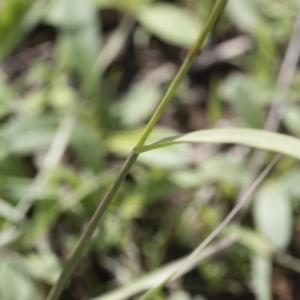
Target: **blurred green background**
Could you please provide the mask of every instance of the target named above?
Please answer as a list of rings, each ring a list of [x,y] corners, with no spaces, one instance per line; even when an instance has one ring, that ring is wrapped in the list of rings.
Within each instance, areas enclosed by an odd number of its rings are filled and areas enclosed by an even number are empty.
[[[56,279],[63,265],[121,164],[131,150],[180,65],[188,48],[192,45],[213,4],[211,0],[181,0],[166,1],[132,0],[2,0],[0,6],[0,300],[22,300],[43,299]],[[127,299],[154,285],[148,279],[158,280],[158,273],[152,273],[163,265],[190,253],[226,216],[234,205],[241,191],[256,174],[252,169],[251,149],[243,146],[181,145],[142,154],[106,214],[85,256],[80,263],[61,299]],[[300,6],[299,0],[230,0],[226,10],[207,42],[202,55],[197,58],[171,105],[167,109],[151,136],[152,140],[175,134],[216,127],[242,127],[263,128],[270,108],[278,91],[277,75],[293,30],[293,24]],[[249,209],[219,237],[219,243],[233,237],[231,247],[212,246],[216,254],[199,263],[194,270],[170,284],[157,295],[156,299],[189,300],[273,299],[286,300],[299,299],[300,245],[299,233],[300,165],[295,159],[283,157],[254,196],[255,205]],[[298,68],[286,95],[286,110],[277,118],[278,131],[300,137],[300,73]],[[267,153],[258,169],[268,163],[274,154]],[[116,289],[120,292],[107,297],[107,293]]]

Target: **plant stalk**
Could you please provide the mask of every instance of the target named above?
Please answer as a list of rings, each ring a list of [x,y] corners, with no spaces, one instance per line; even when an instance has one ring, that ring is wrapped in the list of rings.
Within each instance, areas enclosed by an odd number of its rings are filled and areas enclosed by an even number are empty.
[[[57,300],[60,296],[64,288],[71,276],[79,260],[82,256],[87,248],[90,240],[107,208],[114,197],[125,178],[138,157],[139,153],[132,151],[129,155],[121,169],[118,173],[110,188],[100,203],[86,228],[77,243],[58,280],[51,290],[46,300]],[[167,91],[161,102],[152,117],[145,129],[140,139],[136,145],[138,147],[143,146],[162,114],[164,110],[176,92],[185,75],[186,75],[194,59],[199,53],[209,33],[213,28],[224,9],[228,1],[229,0],[217,0],[208,18],[195,43],[190,49],[182,65]]]
[[[217,0],[208,18],[197,39],[193,46],[190,49],[182,65],[167,91],[146,127],[139,141],[136,146],[137,147],[143,146],[162,114],[165,109],[176,92],[180,84],[190,68],[194,59],[199,55],[202,47],[208,35],[213,28],[224,9],[228,1],[229,0]]]
[[[59,298],[65,286],[72,274],[79,260],[84,253],[88,245],[91,238],[97,227],[100,220],[119,188],[138,156],[138,153],[131,152],[121,169],[118,173],[114,181],[104,197],[100,203],[83,233],[77,243],[59,278],[59,279],[50,292],[46,300],[55,300]]]

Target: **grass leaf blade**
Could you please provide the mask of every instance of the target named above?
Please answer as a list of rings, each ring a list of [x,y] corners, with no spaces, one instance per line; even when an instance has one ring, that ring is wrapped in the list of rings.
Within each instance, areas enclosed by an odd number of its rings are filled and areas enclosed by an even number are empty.
[[[215,129],[203,130],[177,136],[164,138],[164,139],[139,147],[134,148],[136,153],[141,153],[160,148],[182,143],[211,143],[240,144],[252,147],[281,153],[300,159],[300,140],[293,137],[268,131],[244,128],[223,128],[221,129]]]

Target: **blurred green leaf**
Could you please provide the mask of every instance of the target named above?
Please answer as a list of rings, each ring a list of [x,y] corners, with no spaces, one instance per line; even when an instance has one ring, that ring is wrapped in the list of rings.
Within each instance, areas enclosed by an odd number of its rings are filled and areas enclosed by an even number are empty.
[[[150,85],[143,83],[133,86],[130,90],[123,98],[119,100],[117,104],[111,108],[121,121],[125,125],[133,126],[149,119],[157,106],[161,98],[161,93],[157,85]]]
[[[284,116],[283,114],[283,119],[284,123],[290,131],[291,133],[299,137],[300,137],[300,108],[296,107],[298,106],[293,105],[285,109]]]
[[[272,298],[272,261],[270,256],[266,256],[258,255],[257,254],[252,257],[252,282],[255,294],[257,300],[271,300]]]
[[[272,100],[273,90],[273,86],[271,86],[267,83],[262,81],[262,79],[255,79],[252,77],[237,73],[236,73],[229,76],[221,85],[219,89],[219,96],[221,97],[233,105],[237,112],[240,118],[248,125],[255,128],[262,128],[264,124],[265,116],[263,110],[263,106],[270,103]]]
[[[144,8],[137,12],[137,17],[140,22],[149,32],[167,42],[179,46],[184,47],[188,47],[192,45],[196,39],[198,35],[199,31],[201,27],[201,23],[194,16],[190,14],[181,7],[173,4],[161,3],[155,3],[157,4],[150,5]]]
[[[269,181],[262,186],[256,195],[253,207],[254,219],[257,227],[266,238],[274,246],[279,249],[285,249],[289,245],[292,235],[293,226],[292,224],[293,220],[291,203],[289,195],[283,187],[275,181]]]
[[[22,37],[22,33],[21,22],[22,18],[33,3],[33,1],[9,0],[3,0],[1,4],[0,30],[0,57],[2,57],[12,50],[13,48]]]
[[[78,72],[83,85],[87,90],[85,91],[91,91],[90,88],[94,86],[96,78],[92,77],[92,67],[96,60],[100,50],[100,33],[98,30],[98,25],[96,13],[93,8],[89,0],[57,0],[53,8],[54,11],[50,12],[50,17],[61,29],[60,43],[57,49],[61,50],[60,57],[64,65]]]
[[[56,119],[50,115],[45,116],[41,116],[34,118],[27,118],[18,120],[14,119],[11,120],[1,127],[0,132],[0,152],[2,155],[15,154],[25,155],[34,153],[38,151],[46,149],[50,144],[53,138],[56,131],[57,123]]]
[[[260,10],[258,8],[256,1],[238,0],[233,0],[228,3],[227,7],[227,11],[232,20],[242,29],[251,33],[255,33],[255,31],[259,28],[261,29],[264,25],[262,17],[260,14]]]
[[[266,79],[243,74],[235,72],[230,75],[224,80],[219,88],[219,95],[227,101],[234,104],[239,101],[241,97],[245,97],[249,101],[254,102],[256,106],[263,107],[272,104],[274,89],[274,85],[271,80]],[[255,93],[252,92],[255,91]]]
[[[32,253],[24,257],[24,263],[28,271],[32,276],[38,280],[42,280],[47,283],[49,284],[53,284],[58,279],[61,269],[60,264],[56,256],[52,253],[48,251],[44,251],[37,254]]]
[[[50,1],[37,1],[29,0],[25,1],[21,0],[2,0],[0,10],[1,8],[0,21],[0,58],[2,58],[10,53],[23,38],[33,29],[42,18],[48,7]]]
[[[221,154],[217,154],[205,160],[199,164],[199,170],[203,175],[208,180],[212,182],[220,182],[234,184],[239,186],[242,182],[243,167],[242,163],[231,158]]]
[[[41,295],[36,285],[32,279],[27,272],[23,262],[21,258],[15,254],[2,254],[0,257],[0,294],[2,300],[37,300],[42,299]]]
[[[280,181],[278,181],[278,184],[282,185],[285,189],[289,195],[297,201],[297,204],[300,200],[300,183],[299,185],[300,179],[300,169],[296,167],[295,168],[290,170],[280,178]]]
[[[58,0],[52,0],[52,2],[48,10],[43,19],[45,22],[50,24],[54,26],[61,27],[65,26],[66,20],[65,21],[66,12],[65,7],[66,3],[64,1]]]
[[[255,37],[257,46],[257,53],[251,64],[251,68],[256,68],[256,73],[267,77],[273,75],[267,66],[274,62],[276,55],[275,38],[277,34],[278,30],[274,29],[274,25],[270,16],[264,15],[262,6],[270,7],[272,2],[268,0],[261,4],[262,0],[254,0],[250,1],[244,0],[234,0],[229,2],[228,0],[227,11],[231,19],[239,28]],[[266,11],[271,10],[268,7]]]
[[[264,31],[263,35],[268,34],[270,36],[266,39],[272,38],[281,41],[284,39],[286,42],[286,37],[289,35],[295,13],[295,12],[299,7],[299,1],[295,0],[290,0],[288,6],[286,1],[278,0],[279,1],[263,0],[254,0],[250,1],[242,0],[234,0],[228,2],[227,11],[232,21],[242,30],[252,34],[260,34]]]

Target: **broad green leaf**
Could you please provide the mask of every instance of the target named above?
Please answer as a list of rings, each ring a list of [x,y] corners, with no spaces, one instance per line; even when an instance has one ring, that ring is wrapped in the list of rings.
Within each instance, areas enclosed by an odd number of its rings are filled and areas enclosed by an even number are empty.
[[[289,0],[287,6],[287,1],[257,0],[248,1],[246,0],[228,0],[227,11],[232,21],[241,29],[252,34],[264,32],[269,34],[269,38],[279,40],[286,43],[286,37],[289,36],[293,21],[295,16],[294,12],[298,10],[299,6],[299,1],[295,0]]]
[[[253,128],[262,128],[264,124],[264,115],[263,110],[258,106],[259,105],[247,97],[247,95],[252,95],[244,91],[240,91],[241,93],[239,99],[235,102],[234,103],[235,109],[236,107],[237,112],[242,119],[245,125],[249,126]]]
[[[58,0],[52,0],[52,2],[47,12],[44,17],[44,21],[49,24],[58,27],[63,27],[65,24],[65,5],[64,1]]]
[[[270,181],[263,185],[255,197],[255,201],[253,207],[255,223],[257,227],[270,243],[279,249],[285,249],[291,241],[293,227],[292,222],[293,219],[291,203],[289,195],[282,185],[275,181]]]
[[[136,147],[135,151],[139,153],[146,152],[151,150],[174,145],[184,143],[229,143],[240,144],[262,149],[282,153],[300,159],[300,140],[293,137],[282,134],[260,130],[244,128],[224,128],[220,129],[212,129],[193,132],[188,134],[165,138],[161,140],[140,147]]]
[[[255,1],[239,0],[233,0],[228,3],[227,7],[227,11],[229,15],[235,24],[239,26],[242,29],[251,33],[254,33],[258,27],[263,25],[262,20],[262,16],[261,18],[260,12],[257,8]]]
[[[87,92],[91,92],[95,87],[97,76],[91,72],[100,50],[100,33],[98,30],[98,25],[96,13],[89,0],[60,0],[55,2],[51,18],[55,20],[61,28],[61,35],[58,45],[59,57],[62,63],[78,73]]]
[[[0,257],[0,298],[3,300],[31,300],[33,299],[38,300],[42,298],[38,290],[36,285],[32,279],[27,272],[23,262],[21,258],[15,254],[2,254]]]
[[[274,22],[270,22],[271,16],[264,16],[261,8],[263,5],[261,0],[256,1],[256,0],[249,1],[245,0],[233,0],[228,2],[227,11],[233,22],[244,31],[245,31],[255,36],[257,45],[257,50],[258,52],[256,57],[257,61],[257,67],[253,65],[257,69],[257,73],[262,75],[266,75],[270,77],[270,70],[266,70],[270,64],[276,57],[275,39],[276,35],[274,32],[278,33],[278,30],[274,29]],[[269,6],[270,3],[265,3],[265,6]],[[282,26],[278,27],[282,29]],[[282,24],[283,19],[280,23]]]
[[[57,124],[56,120],[53,116],[49,115],[50,116],[42,116],[35,118],[30,118],[19,120],[13,119],[2,126],[0,133],[0,154],[5,155],[12,153],[24,155],[34,153],[38,151],[46,149],[49,145],[54,136],[56,130]]]
[[[282,185],[290,196],[294,199],[297,204],[300,202],[300,183],[299,185],[300,179],[300,169],[297,167],[294,168],[290,170],[281,177],[279,182],[277,183]]]
[[[161,93],[159,90],[158,86],[142,83],[138,85],[133,86],[128,93],[113,106],[113,113],[117,115],[123,124],[127,125],[132,126],[147,120],[151,115],[153,113],[161,98]]]
[[[219,96],[221,97],[233,105],[238,115],[246,125],[248,125],[254,128],[262,128],[264,124],[265,115],[263,111],[263,106],[270,104],[272,100],[273,90],[273,86],[267,82],[242,74],[238,73],[234,73],[227,78],[221,85],[219,89]],[[255,93],[252,92],[255,90]]]
[[[201,23],[190,14],[181,7],[173,4],[161,3],[158,3],[148,6],[143,9],[137,11],[137,17],[140,22],[149,32],[167,42],[175,45],[184,47],[188,47],[192,45],[196,39],[198,34],[201,27]]]
[[[296,135],[296,136],[300,137],[300,111],[299,107],[295,106],[291,106],[286,109],[285,110],[283,117],[284,124],[285,124],[292,134]]]
[[[252,258],[252,284],[254,289],[255,297],[256,295],[256,300],[271,300],[272,298],[272,294],[271,290],[272,286],[272,261],[270,256],[254,255]]]
[[[257,106],[263,107],[271,104],[273,99],[274,86],[272,82],[268,79],[263,79],[259,77],[258,78],[248,75],[241,73],[235,72],[228,76],[222,83],[219,88],[219,95],[223,98],[230,103],[238,102],[241,96],[246,97],[249,101],[253,101]],[[255,91],[254,96],[251,95],[254,89]]]
[[[24,263],[28,271],[32,276],[38,280],[42,280],[49,284],[54,284],[58,278],[61,271],[61,267],[58,258],[52,252],[48,251],[45,251],[37,253],[32,253],[24,257]]]

